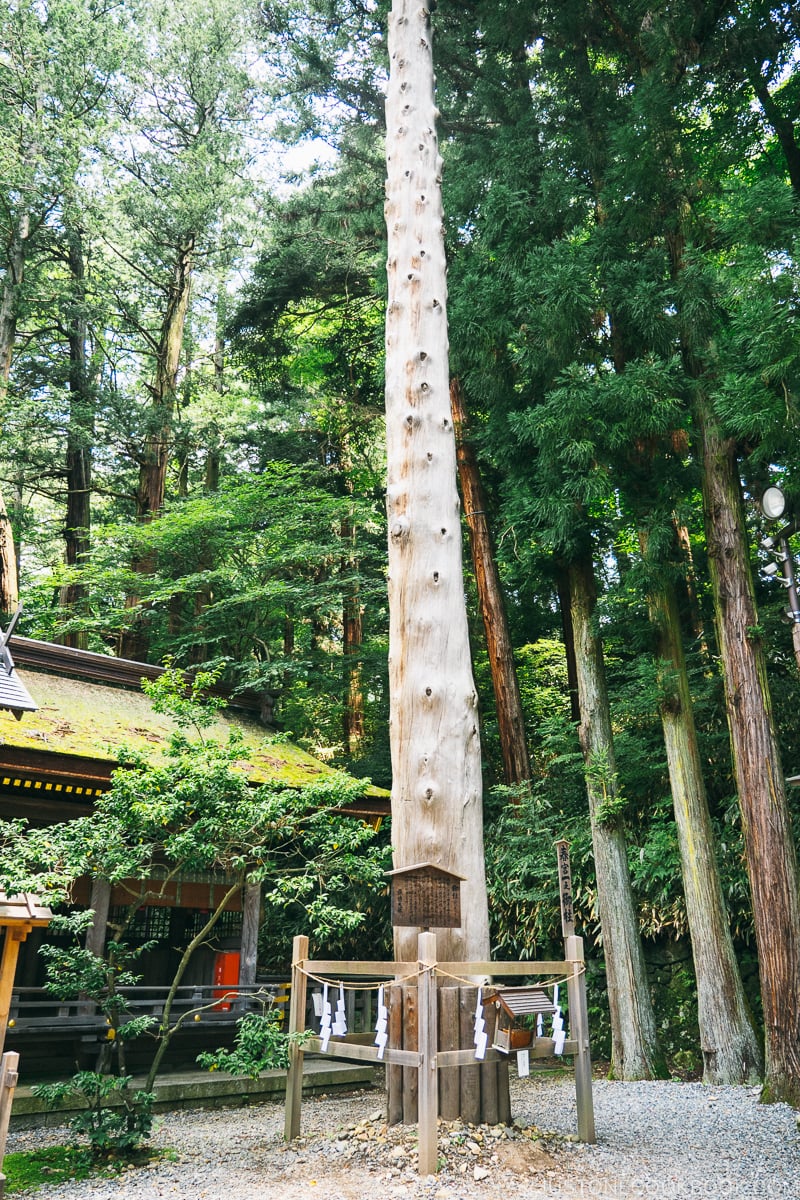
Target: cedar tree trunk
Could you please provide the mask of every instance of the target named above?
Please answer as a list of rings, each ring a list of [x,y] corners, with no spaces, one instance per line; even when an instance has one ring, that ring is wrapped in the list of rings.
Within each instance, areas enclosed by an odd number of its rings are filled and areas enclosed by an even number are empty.
[[[138,487],[136,493],[136,513],[138,521],[147,522],[157,517],[164,503],[179,367],[190,294],[195,239],[190,235],[177,252],[173,270],[173,278],[160,331],[153,382],[150,387],[151,401],[148,417],[148,427],[140,463]],[[141,613],[137,611],[128,630],[121,637],[120,652],[123,657],[139,661],[147,658],[147,637],[141,623]],[[155,565],[153,555],[147,554],[135,560],[132,567],[144,576],[154,573]],[[136,594],[126,596],[126,608],[139,610],[140,600]]]
[[[524,717],[505,607],[488,520],[486,496],[481,481],[477,460],[466,433],[467,416],[463,393],[458,379],[453,378],[450,385],[450,402],[456,440],[457,462],[479,602],[485,635],[496,706],[500,743],[506,785],[529,785],[531,772],[525,733]]]
[[[800,907],[796,853],[766,674],[766,661],[760,641],[735,447],[721,432],[707,405],[700,398],[696,411],[701,442],[703,498],[708,556],[746,856],[752,898],[765,1030],[765,1099],[782,1100],[800,1107]]]
[[[19,296],[23,282],[30,229],[30,220],[27,214],[23,214],[16,223],[3,262],[4,274],[0,284],[0,397],[6,396],[16,335]],[[0,494],[0,612],[11,614],[16,611],[19,602],[18,575],[13,529],[3,497]]]
[[[151,387],[151,403],[148,432],[141,461],[137,494],[137,514],[139,519],[148,520],[158,515],[164,500],[178,374],[191,286],[192,263],[195,240],[191,235],[178,250],[173,271],[173,279],[159,337],[154,378]]]
[[[601,642],[594,632],[595,582],[590,553],[569,565],[569,585],[581,719],[579,735],[584,757],[597,882],[597,897],[606,967],[612,1034],[612,1067],[615,1078],[624,1080],[647,1079],[665,1075],[659,1044],[633,897],[623,822],[619,807],[613,740]]]
[[[675,586],[667,582],[652,590],[648,600],[650,617],[656,631],[660,690],[660,709],[675,818],[698,996],[698,1014],[705,1083],[712,1085],[755,1083],[761,1078],[762,1056],[739,973],[725,907],[689,689]],[[646,534],[639,534],[646,553]]]
[[[66,473],[67,495],[64,535],[65,545],[65,565],[75,567],[85,560],[89,547],[91,512],[90,496],[91,490],[92,449],[94,433],[94,401],[91,392],[86,351],[87,338],[85,265],[81,235],[78,230],[70,228],[68,232],[68,260],[73,290],[71,311],[68,324],[69,365],[69,397],[70,405],[66,452]],[[72,580],[61,589],[60,604],[75,614],[86,589],[80,584]],[[86,650],[88,635],[84,630],[64,634],[64,645]]]
[[[454,437],[450,409],[445,256],[430,27],[428,11],[417,2],[394,0],[389,22],[390,77],[387,96],[387,159],[388,301],[386,323],[386,416],[387,420],[390,643],[389,651],[390,735],[393,774],[392,828],[395,868],[429,860],[462,876],[462,928],[438,932],[438,957],[454,960],[483,960],[490,952],[483,844],[480,740],[465,607]],[[401,960],[417,959],[417,929],[398,929],[395,951]]]

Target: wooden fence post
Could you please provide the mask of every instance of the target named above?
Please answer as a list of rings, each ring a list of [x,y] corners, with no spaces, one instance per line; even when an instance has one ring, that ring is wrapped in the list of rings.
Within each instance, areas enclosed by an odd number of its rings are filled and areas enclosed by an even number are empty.
[[[437,987],[435,968],[437,955],[435,934],[428,932],[418,935],[418,956],[420,971],[418,982],[418,1041],[420,1056],[418,1094],[418,1132],[419,1172],[422,1176],[436,1173],[438,1156],[437,1120],[438,1116],[437,1015]]]
[[[309,942],[307,936],[299,935],[293,939],[292,969],[289,1022],[289,1034],[303,1033],[305,1026],[307,980],[303,966],[308,957]],[[290,1042],[289,1051],[289,1066],[287,1075],[285,1117],[285,1140],[291,1140],[299,1136],[300,1127],[304,1053],[301,1046]]]
[[[592,1076],[589,1035],[583,938],[573,935],[565,937],[565,959],[570,963],[571,971],[567,986],[571,1037],[577,1044],[574,1062],[578,1126],[578,1133],[581,1141],[592,1144],[596,1142],[592,1089]]]
[[[5,1151],[9,1122],[14,1094],[18,1079],[18,1070],[19,1056],[17,1052],[10,1051],[3,1054],[0,1060],[0,1197],[4,1195],[6,1176],[2,1171],[2,1167]]]
[[[499,1064],[495,1061],[481,1062],[480,1069],[480,1086],[481,1102],[480,1119],[482,1123],[496,1125],[499,1120],[498,1093],[498,1068]],[[497,1015],[494,1003],[484,1003],[482,1011],[489,1047],[493,1044],[497,1019]]]

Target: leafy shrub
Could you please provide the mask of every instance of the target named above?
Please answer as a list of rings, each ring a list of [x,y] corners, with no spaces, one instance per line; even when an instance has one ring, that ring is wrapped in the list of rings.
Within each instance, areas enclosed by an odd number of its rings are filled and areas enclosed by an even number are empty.
[[[138,1149],[152,1132],[154,1093],[137,1090],[129,1092],[130,1077],[102,1075],[93,1071],[82,1071],[73,1076],[71,1080],[34,1085],[32,1093],[53,1108],[67,1100],[81,1099],[85,1107],[69,1123],[76,1142],[85,1137],[95,1154],[128,1154]]]
[[[247,1013],[239,1022],[233,1050],[219,1049],[213,1052],[204,1052],[197,1056],[198,1064],[209,1070],[224,1070],[234,1075],[243,1075],[254,1079],[267,1069],[286,1069],[289,1064],[289,1048],[292,1042],[301,1043],[311,1037],[311,1033],[287,1034],[281,1030],[276,1014]]]

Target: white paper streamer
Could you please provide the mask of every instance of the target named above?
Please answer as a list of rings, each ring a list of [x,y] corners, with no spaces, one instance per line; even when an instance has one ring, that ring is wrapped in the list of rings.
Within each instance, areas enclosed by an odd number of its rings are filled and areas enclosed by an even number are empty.
[[[326,982],[323,986],[322,1001],[322,1011],[320,1031],[321,1051],[327,1053],[328,1045],[331,1035],[331,1006],[328,1000],[328,986]]]
[[[559,989],[558,985],[554,985],[554,991],[553,998],[555,1009],[552,1020],[552,1035],[554,1042],[553,1050],[555,1055],[559,1055],[563,1054],[566,1037],[561,1009],[558,1003]]]
[[[347,1029],[345,1007],[344,988],[342,982],[339,985],[339,995],[337,1003],[335,1018],[333,1023],[332,1030],[333,1035],[339,1037],[343,1037],[347,1034]]]
[[[488,1035],[485,1031],[485,1022],[483,1015],[482,988],[478,987],[477,999],[474,1018],[474,1034],[475,1056],[478,1059],[484,1059],[488,1043]]]
[[[377,1058],[382,1060],[388,1040],[388,1009],[385,1005],[384,998],[384,985],[380,984],[378,989],[377,1006],[376,1039],[374,1044],[378,1047]]]

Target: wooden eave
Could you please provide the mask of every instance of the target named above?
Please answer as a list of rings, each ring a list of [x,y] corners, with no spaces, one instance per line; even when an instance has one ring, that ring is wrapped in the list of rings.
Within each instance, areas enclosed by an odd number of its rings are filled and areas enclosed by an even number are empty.
[[[22,893],[8,896],[0,891],[0,927],[23,929],[27,934],[33,927],[43,927],[49,924],[52,918],[52,911],[41,904],[38,897],[31,893]]]
[[[445,877],[451,880],[465,881],[467,877],[443,867],[439,864],[428,861],[423,862],[389,870],[383,873],[388,877],[391,877],[426,871],[435,873]]]

